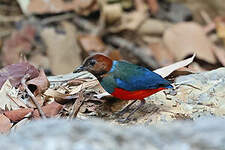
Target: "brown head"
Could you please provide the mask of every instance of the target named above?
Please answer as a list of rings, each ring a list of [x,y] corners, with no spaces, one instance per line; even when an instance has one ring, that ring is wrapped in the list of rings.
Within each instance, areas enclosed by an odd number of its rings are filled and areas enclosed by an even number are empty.
[[[112,60],[108,57],[101,54],[96,54],[91,56],[90,56],[86,58],[80,67],[75,69],[74,73],[80,72],[83,71],[87,71],[93,74],[93,75],[99,79],[103,75],[110,71],[110,70],[112,66]]]

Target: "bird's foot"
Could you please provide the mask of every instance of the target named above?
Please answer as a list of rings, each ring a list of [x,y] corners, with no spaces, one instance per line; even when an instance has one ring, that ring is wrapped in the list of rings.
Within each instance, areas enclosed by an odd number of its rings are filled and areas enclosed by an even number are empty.
[[[129,122],[130,121],[131,121],[130,117],[126,117],[126,118],[119,119],[118,121],[119,123],[123,123],[124,124]]]
[[[130,117],[139,109],[145,104],[145,100],[141,100],[141,102],[137,107],[136,109],[135,109],[124,119],[119,120],[120,123],[128,123],[130,121]],[[134,102],[131,103],[131,104],[132,105]],[[130,104],[129,103],[129,105],[130,105]]]
[[[138,100],[135,100],[133,101],[120,111],[115,114],[117,117],[122,116],[128,111],[131,106],[132,105]]]

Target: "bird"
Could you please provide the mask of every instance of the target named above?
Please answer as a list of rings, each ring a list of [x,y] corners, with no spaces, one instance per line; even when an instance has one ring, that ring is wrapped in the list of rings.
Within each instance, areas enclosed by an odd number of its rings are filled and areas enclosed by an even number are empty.
[[[82,72],[83,71],[87,71],[94,75],[97,79],[102,87],[110,94],[115,97],[122,100],[134,100],[126,107],[119,113],[122,115],[128,110],[130,106],[134,104],[138,100],[142,101],[137,107],[137,108],[132,111],[125,120],[129,120],[132,115],[141,107],[145,104],[145,98],[150,96],[162,90],[166,89],[173,88],[169,81],[165,79],[158,74],[144,67],[136,65],[126,61],[112,60],[108,57],[103,54],[94,54],[87,57],[79,67],[74,70],[74,73]]]

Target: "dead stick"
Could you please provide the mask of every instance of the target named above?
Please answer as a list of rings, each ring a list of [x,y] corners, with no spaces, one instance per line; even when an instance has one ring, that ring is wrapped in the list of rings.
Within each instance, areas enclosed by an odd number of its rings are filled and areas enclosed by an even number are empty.
[[[81,90],[78,94],[78,98],[76,100],[73,105],[72,112],[70,116],[71,119],[76,117],[80,109],[80,108],[82,105],[84,101],[84,99],[82,91]]]
[[[40,116],[44,119],[46,119],[46,116],[43,111],[37,100],[33,94],[29,89],[27,85],[26,86],[26,81],[29,77],[29,75],[27,74],[25,75],[24,76],[21,81],[21,83],[24,87],[27,93],[31,98],[33,102],[36,106],[39,112]]]

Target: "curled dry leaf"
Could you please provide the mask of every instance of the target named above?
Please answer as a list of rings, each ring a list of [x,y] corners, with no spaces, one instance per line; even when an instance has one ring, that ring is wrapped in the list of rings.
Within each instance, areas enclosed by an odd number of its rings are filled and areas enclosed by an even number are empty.
[[[27,83],[28,87],[34,94],[36,96],[43,93],[47,90],[49,86],[49,82],[43,70],[44,69],[41,69],[38,77],[35,78],[28,81],[27,81],[26,85]]]
[[[49,97],[53,97],[55,101],[61,104],[64,104],[71,100],[76,98],[78,97],[77,94],[64,94],[57,91],[49,88],[49,89],[45,91],[44,95]]]
[[[87,53],[94,52],[103,52],[105,50],[105,46],[103,42],[98,36],[92,35],[83,35],[79,36],[79,39],[78,39],[81,46]]]
[[[62,105],[56,102],[52,102],[51,104],[48,104],[42,107],[43,112],[45,113],[46,117],[53,117],[57,115],[61,110],[63,107]],[[40,118],[40,114],[39,114],[38,110],[35,110],[33,114],[33,117],[37,119],[38,118]]]
[[[188,22],[190,23],[179,23],[169,28],[165,31],[163,36],[163,40],[165,44],[178,61],[193,53],[196,53],[197,57],[206,61],[212,64],[216,64],[216,59],[212,51],[213,44],[208,38],[205,33],[203,28],[198,24],[193,22]]]
[[[10,96],[9,98],[9,92],[13,90],[15,90],[10,83],[8,79],[3,85],[0,91],[0,107],[2,110],[6,110],[4,109],[7,108],[11,110],[11,109],[14,110],[19,108],[19,106],[13,99],[12,97],[12,100]]]
[[[31,121],[29,118],[25,118],[23,119],[14,125],[13,126],[11,129],[11,133],[13,131],[15,131],[19,128],[23,126]]]
[[[31,77],[29,78],[32,79],[38,76],[39,75],[39,71],[32,65],[28,63],[24,62],[22,63],[20,63],[8,65],[1,69],[0,72],[0,89],[8,78],[13,87],[18,87],[21,83],[21,79],[25,76],[23,75],[27,74]]]
[[[171,74],[172,72],[178,69],[188,65],[193,62],[194,58],[195,58],[195,54],[190,58],[186,59],[175,63],[165,67],[154,70],[154,72],[160,75],[164,78]]]
[[[0,114],[0,133],[5,133],[9,132],[12,126],[12,123],[10,121],[4,114]]]
[[[10,111],[6,111],[5,110],[4,115],[10,119],[11,121],[16,122],[20,121],[20,120],[24,119],[25,116],[29,113],[34,111],[34,109],[32,108],[23,108],[19,109]]]

